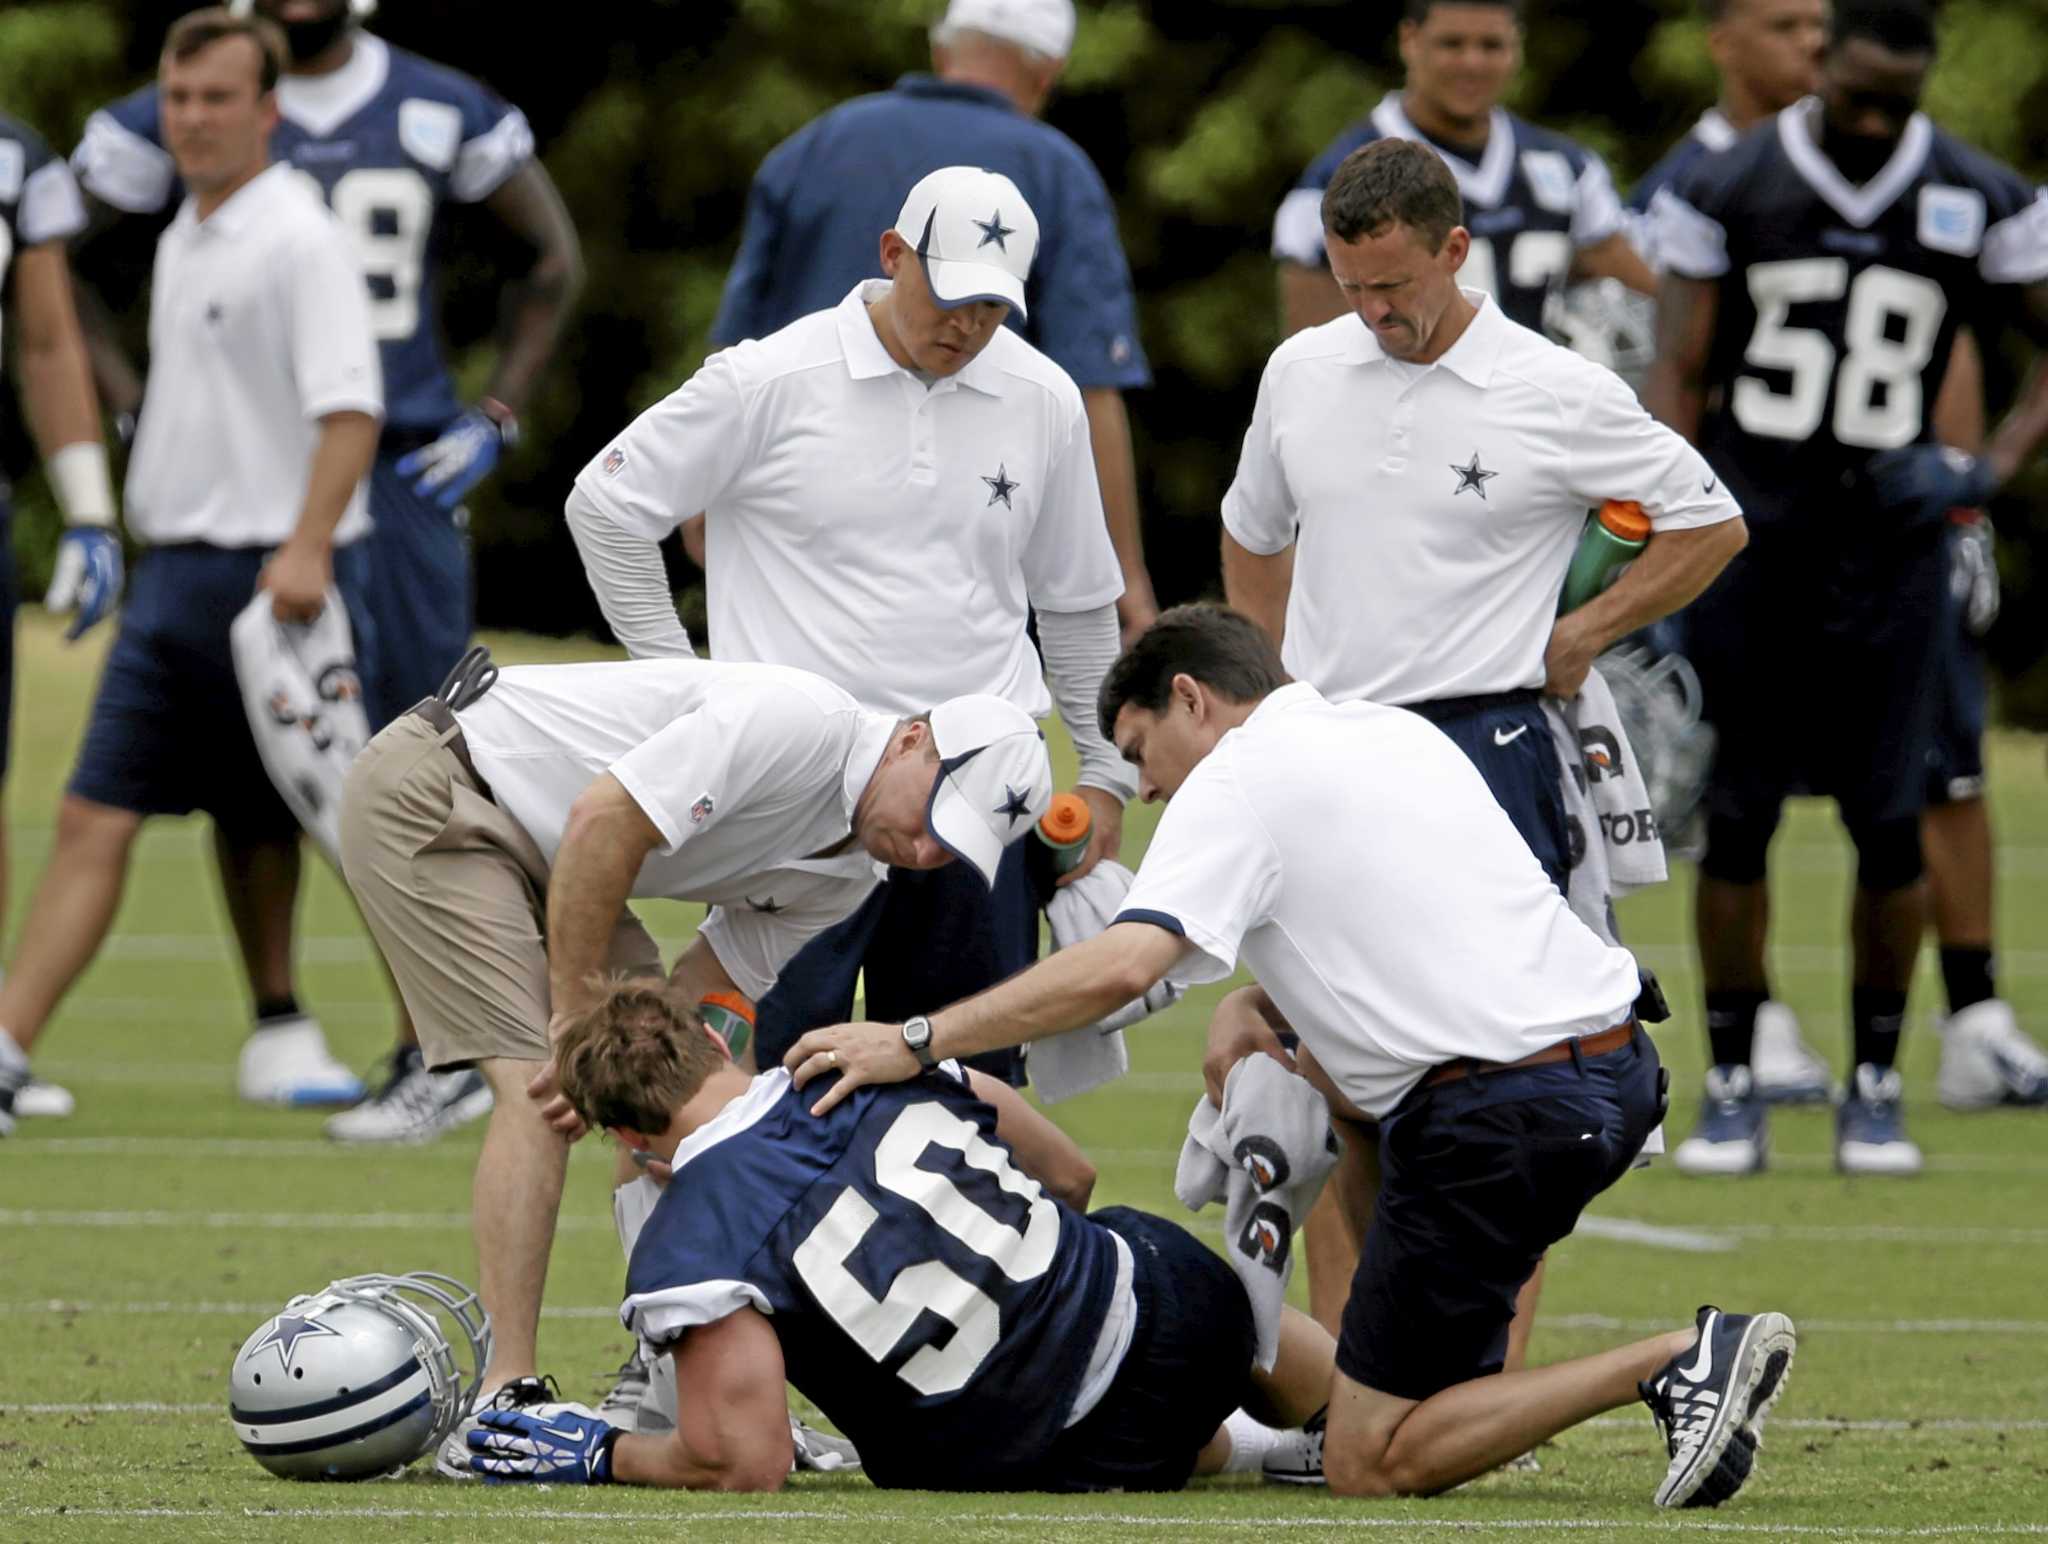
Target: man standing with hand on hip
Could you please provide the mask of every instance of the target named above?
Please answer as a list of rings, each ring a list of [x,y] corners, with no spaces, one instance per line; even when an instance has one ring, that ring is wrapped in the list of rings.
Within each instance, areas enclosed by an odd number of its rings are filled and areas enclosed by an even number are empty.
[[[1076,877],[1119,848],[1123,803],[1134,781],[1093,723],[1092,698],[1117,652],[1120,572],[1105,529],[1082,395],[1062,369],[1002,324],[1025,300],[1040,224],[1014,182],[996,173],[957,165],[930,174],[911,188],[892,228],[877,233],[883,279],[857,284],[836,307],[712,356],[694,377],[642,415],[581,473],[566,512],[607,621],[634,655],[685,653],[691,645],[677,620],[656,543],[693,514],[705,510],[712,655],[802,667],[832,680],[871,710],[907,714],[954,695],[993,694],[1042,719],[1056,700],[1075,741],[1095,835]],[[765,1066],[804,1028],[849,1018],[862,972],[871,1014],[903,1017],[993,984],[1036,958],[1039,917],[1019,846],[1006,854],[992,891],[955,871],[895,872],[854,916],[813,943],[760,1006],[758,1037]],[[980,1070],[1009,1076],[1016,1062],[1008,1052]]]
[[[362,486],[375,446],[383,398],[362,275],[337,221],[267,149],[283,46],[272,24],[211,9],[184,16],[169,33],[159,71],[165,135],[189,196],[158,245],[151,296],[151,370],[125,490],[129,531],[149,549],[138,564],[72,777],[58,810],[56,843],[0,992],[0,1027],[26,1050],[93,957],[115,918],[132,843],[146,816],[203,811],[276,861],[296,863],[300,824],[272,786],[251,736],[234,675],[228,626],[258,587],[269,591],[280,620],[310,620],[336,588],[352,613],[359,661],[372,649],[359,600],[366,573],[356,542],[369,527]],[[346,1102],[361,1084],[330,1055],[317,1024],[287,1005],[294,1003],[289,933],[259,949],[257,918],[233,915],[257,1009],[257,1025],[240,1052],[240,1093],[255,1102]]]

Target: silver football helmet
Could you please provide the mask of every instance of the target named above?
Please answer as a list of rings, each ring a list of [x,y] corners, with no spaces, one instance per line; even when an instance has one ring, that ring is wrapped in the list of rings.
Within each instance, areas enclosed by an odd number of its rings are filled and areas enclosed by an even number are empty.
[[[297,1296],[249,1337],[236,1356],[230,1372],[230,1419],[238,1438],[265,1468],[284,1478],[345,1481],[391,1473],[437,1447],[467,1415],[491,1351],[491,1324],[476,1295],[458,1281],[428,1271],[397,1275],[367,1274],[336,1281],[319,1293]],[[463,1342],[459,1361],[451,1332]]]
[[[1656,353],[1656,302],[1610,277],[1551,288],[1545,298],[1543,313],[1544,331],[1555,341],[1589,359],[1611,368],[1640,395]]]
[[[1636,756],[1664,847],[1669,856],[1697,859],[1705,850],[1705,826],[1701,806],[1718,742],[1713,725],[1703,721],[1703,696],[1699,679],[1690,662],[1676,652],[1658,656],[1638,645],[1621,645],[1606,651],[1594,663],[1611,691],[1629,743]]]

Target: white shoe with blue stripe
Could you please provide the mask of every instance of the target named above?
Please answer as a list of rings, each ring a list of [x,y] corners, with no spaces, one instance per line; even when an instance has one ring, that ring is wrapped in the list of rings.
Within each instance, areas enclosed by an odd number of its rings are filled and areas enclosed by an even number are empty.
[[[241,1097],[249,1102],[293,1106],[318,1106],[356,1103],[364,1094],[363,1080],[331,1054],[318,1021],[306,1014],[262,1023],[246,1038],[239,1055],[238,1084]]]

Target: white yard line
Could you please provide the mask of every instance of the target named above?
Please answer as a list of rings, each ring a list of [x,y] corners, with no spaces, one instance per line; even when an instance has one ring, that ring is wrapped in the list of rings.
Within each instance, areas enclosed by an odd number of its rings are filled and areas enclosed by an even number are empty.
[[[1625,1219],[1586,1215],[1579,1218],[1573,1235],[1591,1237],[1689,1253],[1729,1252],[1737,1247],[1737,1239],[1725,1232],[1705,1231]]]

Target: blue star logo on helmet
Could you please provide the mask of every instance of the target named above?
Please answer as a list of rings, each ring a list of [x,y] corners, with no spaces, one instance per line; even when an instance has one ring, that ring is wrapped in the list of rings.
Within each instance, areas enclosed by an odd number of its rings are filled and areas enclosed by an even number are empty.
[[[254,1357],[266,1348],[276,1348],[282,1369],[290,1371],[298,1342],[306,1338],[323,1337],[339,1337],[339,1332],[312,1315],[301,1315],[287,1312],[276,1317],[262,1336],[247,1348],[244,1357]]]
[[[1005,802],[995,808],[994,812],[1008,817],[1012,829],[1019,819],[1029,818],[1028,791],[1020,791],[1004,783]]]
[[[998,209],[988,221],[972,221],[983,233],[976,249],[992,244],[1007,255],[1006,237],[1015,233],[1016,228],[1004,226],[1001,213]]]

